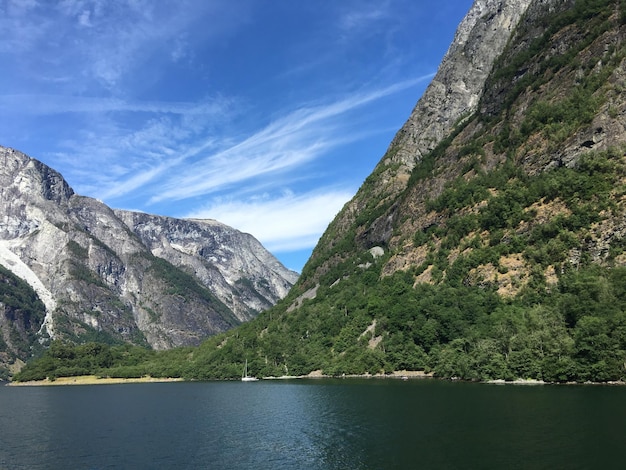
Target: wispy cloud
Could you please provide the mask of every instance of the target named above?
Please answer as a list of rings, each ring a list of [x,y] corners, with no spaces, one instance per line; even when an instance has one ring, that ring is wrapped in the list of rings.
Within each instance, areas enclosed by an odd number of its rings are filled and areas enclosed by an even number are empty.
[[[57,2],[39,2],[35,0],[9,0],[4,3],[0,2],[0,29],[3,33],[3,39],[0,43],[0,51],[17,58],[23,75],[35,81],[41,76],[63,75],[68,66],[73,68],[73,85],[83,86],[91,90],[97,88],[116,93],[121,80],[131,80],[135,72],[154,60],[177,62],[192,55],[188,49],[187,34],[199,20],[210,21],[198,33],[208,40],[238,29],[246,22],[247,10],[241,2],[224,2],[187,0],[150,2],[133,0],[106,1],[96,0],[64,0]]]
[[[376,2],[368,5],[366,4],[361,8],[357,10],[350,10],[341,16],[339,18],[339,27],[344,31],[348,31],[361,30],[366,28],[370,28],[373,24],[389,17],[388,2]]]
[[[189,116],[223,113],[231,101],[220,97],[195,103],[183,102],[148,101],[128,101],[120,98],[58,95],[48,94],[6,94],[0,96],[0,106],[12,109],[14,114],[43,115],[49,115],[71,113],[82,113],[93,114],[115,112],[140,112],[160,114],[175,114]]]
[[[102,199],[108,200],[143,191],[151,195],[150,204],[175,200],[192,200],[198,196],[213,196],[209,203],[183,215],[195,218],[212,218],[252,234],[273,252],[286,252],[312,247],[333,217],[352,196],[358,187],[325,187],[299,193],[286,189],[298,185],[297,180],[307,179],[305,166],[341,146],[376,132],[376,123],[364,123],[358,116],[361,108],[429,79],[431,74],[378,89],[356,93],[343,99],[323,105],[305,105],[273,121],[249,136],[239,140],[223,134],[209,136],[191,133],[180,120],[176,126],[170,117],[156,118],[143,128],[109,144],[125,150],[126,160],[113,159],[116,165],[108,175],[101,175],[102,181],[91,189]],[[94,153],[104,141],[93,145]]]
[[[340,190],[329,188],[323,190],[299,195],[288,192],[274,199],[267,195],[247,200],[217,202],[186,214],[187,218],[215,219],[237,228],[241,231],[251,233],[271,251],[278,252],[293,251],[314,246],[330,221],[353,195],[352,188]]]
[[[331,149],[362,137],[358,131],[349,132],[349,119],[339,119],[359,108],[391,94],[396,93],[430,78],[430,74],[420,78],[399,83],[383,88],[355,94],[337,102],[316,106],[304,106],[271,123],[256,133],[216,153],[205,155],[199,155],[196,161],[188,165],[173,178],[163,183],[161,192],[151,198],[152,203],[166,199],[177,200],[208,194],[232,185],[264,175],[282,172],[296,168],[326,153]]]

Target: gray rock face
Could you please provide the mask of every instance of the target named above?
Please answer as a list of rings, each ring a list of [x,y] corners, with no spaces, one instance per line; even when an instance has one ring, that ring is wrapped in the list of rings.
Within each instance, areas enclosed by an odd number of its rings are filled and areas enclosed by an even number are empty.
[[[532,0],[476,0],[471,9],[458,27],[454,41],[444,57],[435,77],[417,104],[408,120],[393,139],[389,149],[398,148],[397,152],[389,154],[388,160],[383,160],[383,164],[400,163],[404,171],[410,171],[425,153],[433,149],[449,132],[459,120],[475,111],[483,92],[485,82],[492,70],[494,62],[503,51],[515,27],[530,4]]]
[[[46,306],[46,316],[40,332],[43,336],[117,340],[150,345],[158,349],[196,344],[209,335],[220,332],[251,318],[283,297],[297,278],[297,274],[285,268],[251,236],[214,221],[191,221],[113,210],[97,200],[76,195],[58,172],[17,151],[0,146],[0,263],[32,286]]]
[[[253,317],[254,313],[267,309],[285,296],[298,277],[296,273],[288,270],[259,243],[253,236],[235,230],[215,220],[182,220],[128,211],[114,210],[115,214],[140,238],[144,245],[150,249],[153,255],[164,259],[195,276],[206,286],[210,286],[219,299],[228,306],[240,321],[247,321]]]
[[[515,163],[527,175],[537,175],[548,169],[562,167],[575,168],[582,155],[598,152],[622,152],[626,141],[626,102],[624,90],[626,63],[620,44],[624,44],[624,21],[615,5],[561,0],[477,0],[457,31],[456,36],[431,84],[417,104],[411,116],[393,140],[386,154],[356,195],[333,221],[313,252],[313,269],[306,271],[296,288],[304,291],[318,284],[325,274],[354,254],[338,250],[336,240],[361,252],[378,245],[395,254],[382,271],[386,275],[420,265],[428,259],[422,245],[414,242],[415,234],[436,226],[444,228],[453,210],[437,211],[428,206],[460,178],[470,181],[478,174],[498,168],[505,162]],[[593,226],[593,235],[580,236],[585,246],[584,254],[594,262],[612,262],[608,253],[622,238],[624,223],[621,208],[599,215],[607,218]],[[447,144],[423,167],[415,166],[445,138]],[[570,261],[575,266],[582,256],[580,252],[571,254]],[[557,109],[567,109],[571,116],[558,116]],[[477,145],[481,150],[471,150],[468,145]],[[540,109],[548,116],[540,119]],[[409,186],[410,175],[416,178]]]

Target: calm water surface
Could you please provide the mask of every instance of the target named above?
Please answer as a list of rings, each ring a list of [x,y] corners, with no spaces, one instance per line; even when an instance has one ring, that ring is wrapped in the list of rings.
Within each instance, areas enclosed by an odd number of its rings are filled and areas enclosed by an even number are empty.
[[[504,386],[423,380],[326,380],[134,384],[56,387],[0,387],[0,469],[197,469],[420,469],[515,468],[524,469],[577,469],[626,468],[626,387],[596,386]]]

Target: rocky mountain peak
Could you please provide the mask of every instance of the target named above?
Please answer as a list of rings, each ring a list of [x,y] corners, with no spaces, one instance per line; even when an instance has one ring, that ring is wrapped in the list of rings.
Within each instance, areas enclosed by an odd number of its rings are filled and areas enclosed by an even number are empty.
[[[326,264],[326,253],[320,253],[320,247],[332,247],[335,242],[349,232],[361,214],[375,210],[392,203],[406,188],[412,171],[425,155],[434,149],[452,130],[456,125],[475,111],[485,90],[484,85],[493,68],[495,62],[505,48],[521,18],[533,0],[476,0],[458,28],[453,41],[442,61],[435,76],[416,105],[407,121],[397,133],[384,156],[352,200],[348,203],[332,223],[313,254],[311,265]],[[364,231],[360,231],[359,236],[365,248],[387,243],[393,230],[394,216],[388,214],[376,221]],[[310,288],[314,283],[306,283]],[[328,268],[322,267],[322,273]]]
[[[256,344],[254,369],[265,375],[322,373],[332,375],[424,371],[438,376],[477,380],[529,378],[556,382],[625,380],[626,332],[626,128],[626,4],[617,0],[477,0],[462,24],[433,81],[371,175],[325,231],[288,298],[244,333],[247,344]],[[213,345],[216,362],[237,361],[218,348],[235,337],[228,337]],[[212,373],[210,365],[203,368],[204,375]]]

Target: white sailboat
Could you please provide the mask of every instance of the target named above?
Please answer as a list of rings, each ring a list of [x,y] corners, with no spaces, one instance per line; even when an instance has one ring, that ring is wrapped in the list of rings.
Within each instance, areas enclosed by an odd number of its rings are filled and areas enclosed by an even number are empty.
[[[251,376],[248,375],[247,363],[247,359],[246,358],[245,364],[244,371],[242,375],[242,379],[240,379],[244,382],[258,381],[258,378]]]

